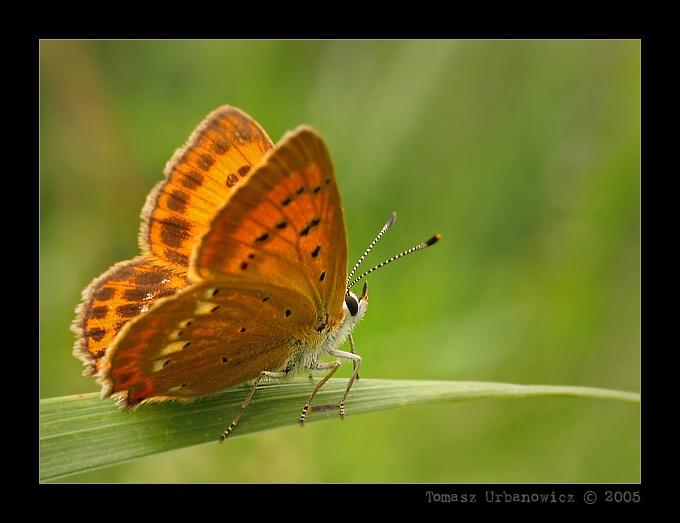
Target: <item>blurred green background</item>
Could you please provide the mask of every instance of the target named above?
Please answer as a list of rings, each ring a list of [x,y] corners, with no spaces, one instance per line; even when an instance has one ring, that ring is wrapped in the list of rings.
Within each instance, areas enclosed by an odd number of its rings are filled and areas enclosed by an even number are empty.
[[[444,238],[437,246],[387,267],[369,278],[371,302],[366,319],[354,331],[365,378],[454,380],[587,386],[640,391],[640,42],[625,41],[41,41],[40,55],[40,398],[98,391],[95,379],[81,377],[82,363],[71,355],[73,336],[69,329],[83,287],[115,262],[136,256],[139,211],[170,157],[208,113],[224,103],[239,107],[258,121],[274,141],[299,124],[310,124],[324,136],[334,161],[346,215],[352,264],[394,210],[399,220],[372,253],[367,266],[440,232]],[[408,483],[635,482],[640,481],[640,411],[635,404],[576,398],[516,399],[443,404],[352,417],[351,393],[344,422],[330,420],[168,453],[69,478],[81,482],[390,482]]]

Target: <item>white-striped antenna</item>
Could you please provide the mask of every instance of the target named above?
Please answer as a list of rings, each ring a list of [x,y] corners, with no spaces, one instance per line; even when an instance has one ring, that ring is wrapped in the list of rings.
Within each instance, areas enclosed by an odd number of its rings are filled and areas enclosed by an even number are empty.
[[[437,234],[428,240],[422,243],[404,251],[386,260],[366,271],[352,281],[350,281],[360,265],[375,245],[385,233],[389,230],[396,220],[396,213],[392,212],[386,223],[359,259],[349,274],[347,282],[348,282],[347,289],[348,291],[359,281],[372,272],[406,255],[430,246],[434,244],[441,239],[441,235]]]

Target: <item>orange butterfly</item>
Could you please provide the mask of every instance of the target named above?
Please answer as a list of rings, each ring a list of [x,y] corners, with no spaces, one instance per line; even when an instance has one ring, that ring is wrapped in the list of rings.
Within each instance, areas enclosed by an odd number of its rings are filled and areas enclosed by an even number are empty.
[[[347,274],[347,241],[343,211],[330,157],[323,141],[313,129],[303,126],[286,135],[276,147],[257,123],[238,109],[224,106],[209,115],[167,165],[164,179],[151,191],[144,206],[139,241],[142,255],[115,265],[86,288],[72,328],[78,336],[74,353],[86,363],[85,375],[98,375],[103,397],[115,396],[122,407],[131,409],[149,401],[190,400],[252,381],[252,386],[239,413],[221,437],[222,441],[234,429],[261,379],[291,377],[303,371],[328,371],[315,387],[303,409],[300,420],[302,424],[317,391],[339,367],[340,361],[319,362],[321,355],[352,360],[355,368],[337,408],[344,417],[344,400],[358,375],[361,358],[355,353],[350,331],[365,314],[367,303],[366,286],[360,297],[348,290],[369,271],[350,283]],[[433,244],[437,236],[379,265]],[[360,261],[395,220],[393,215]],[[349,336],[351,353],[337,349]]]

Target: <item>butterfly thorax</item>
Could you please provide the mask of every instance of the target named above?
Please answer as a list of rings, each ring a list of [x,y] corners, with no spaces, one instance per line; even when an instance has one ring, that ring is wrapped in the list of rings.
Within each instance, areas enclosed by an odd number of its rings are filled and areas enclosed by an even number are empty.
[[[365,293],[360,299],[353,293],[349,291],[349,303],[355,303],[356,307],[349,308],[347,299],[343,303],[343,310],[344,314],[339,324],[332,326],[327,325],[319,332],[318,336],[311,337],[304,340],[297,341],[285,366],[285,370],[290,377],[309,370],[314,370],[318,359],[332,353],[346,341],[356,325],[364,316],[369,299]]]

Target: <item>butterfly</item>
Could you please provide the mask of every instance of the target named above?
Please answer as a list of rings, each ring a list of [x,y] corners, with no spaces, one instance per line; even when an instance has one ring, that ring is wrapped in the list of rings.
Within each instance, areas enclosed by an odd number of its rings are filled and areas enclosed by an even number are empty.
[[[343,418],[347,396],[358,375],[361,358],[356,352],[351,332],[365,314],[368,302],[367,286],[359,296],[349,289],[371,271],[406,254],[435,244],[439,235],[388,260],[350,281],[359,264],[394,221],[394,213],[348,276],[348,250],[344,216],[338,187],[327,146],[317,132],[305,125],[286,134],[276,146],[254,120],[236,108],[225,106],[214,111],[196,128],[183,148],[177,151],[165,168],[165,178],[150,192],[143,209],[139,240],[141,255],[113,266],[85,288],[72,328],[77,336],[74,354],[85,363],[85,374],[98,376],[103,398],[115,397],[121,407],[132,410],[145,403],[170,400],[187,401],[247,383],[252,385],[239,412],[221,436],[221,442],[232,432],[262,379],[283,379],[302,373],[324,372],[302,410],[299,422],[303,425],[315,395],[339,367],[341,358],[353,362],[353,372],[336,407]],[[338,348],[349,338],[350,352]]]

